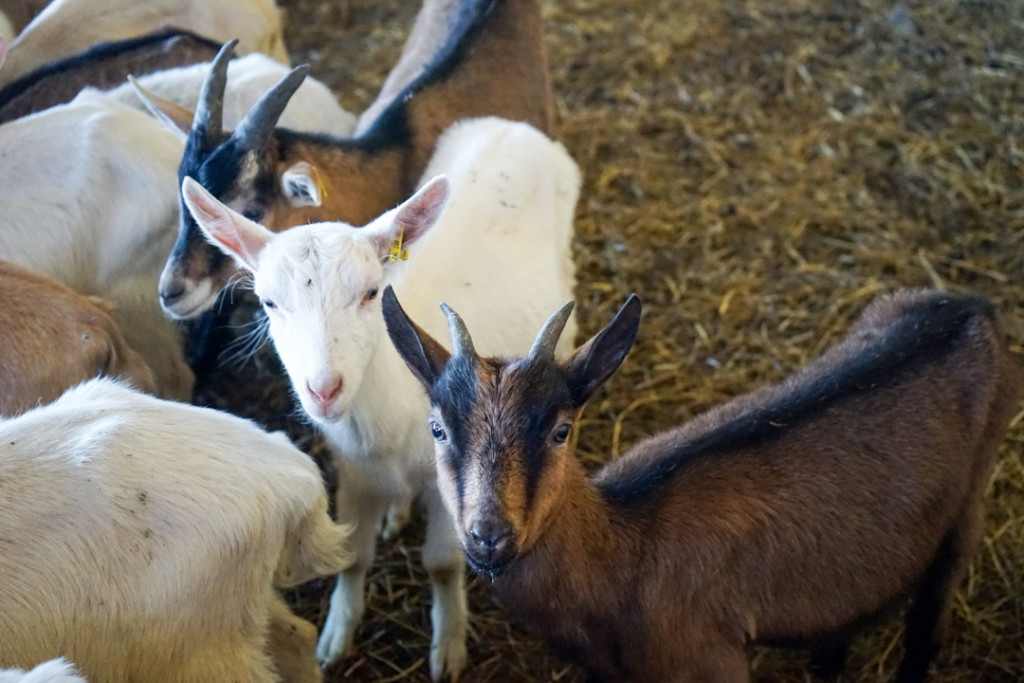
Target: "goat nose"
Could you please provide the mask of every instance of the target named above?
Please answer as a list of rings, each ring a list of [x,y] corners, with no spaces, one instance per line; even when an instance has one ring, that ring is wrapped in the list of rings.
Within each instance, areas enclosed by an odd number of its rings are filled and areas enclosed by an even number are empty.
[[[482,548],[493,551],[510,539],[511,535],[511,528],[507,523],[496,521],[481,521],[473,524],[470,530],[470,534],[474,542]]]
[[[343,386],[343,381],[341,377],[334,379],[330,379],[315,388],[307,380],[307,388],[316,400],[324,405],[332,403],[340,394]]]
[[[172,304],[178,300],[181,299],[185,292],[184,284],[180,283],[175,283],[160,290],[159,294],[161,301],[165,304]]]

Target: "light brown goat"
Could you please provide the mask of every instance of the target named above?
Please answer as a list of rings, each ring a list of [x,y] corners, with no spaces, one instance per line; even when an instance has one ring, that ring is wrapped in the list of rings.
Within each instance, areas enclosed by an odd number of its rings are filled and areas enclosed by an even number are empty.
[[[139,390],[155,393],[154,377],[145,362],[125,341],[111,316],[111,305],[98,297],[84,296],[51,279],[5,261],[0,261],[0,347],[3,351],[0,367],[0,416],[15,416],[38,405],[49,403],[57,398],[69,387],[101,375],[124,378]]]
[[[649,438],[587,478],[567,440],[585,402],[623,360],[633,342],[640,319],[640,302],[632,296],[611,323],[563,363],[554,361],[553,350],[571,305],[552,316],[526,359],[510,361],[477,357],[463,322],[449,310],[453,356],[408,320],[392,293],[385,293],[384,311],[392,341],[430,394],[440,488],[472,567],[491,576],[498,597],[514,615],[602,681],[747,681],[750,677],[746,648],[751,643],[807,647],[822,673],[837,673],[851,635],[909,597],[912,601],[906,619],[906,652],[897,678],[902,682],[923,681],[945,628],[953,595],[982,532],[983,492],[1022,390],[1022,373],[1006,347],[990,306],[979,298],[926,291],[903,291],[872,304],[841,342],[785,382],[730,401],[680,427]]]

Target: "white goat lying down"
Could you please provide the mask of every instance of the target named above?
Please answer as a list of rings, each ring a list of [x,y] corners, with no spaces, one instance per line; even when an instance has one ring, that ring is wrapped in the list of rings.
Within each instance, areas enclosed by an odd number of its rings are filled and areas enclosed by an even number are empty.
[[[307,76],[287,104],[278,125],[285,128],[342,137],[350,135],[356,126],[356,116],[341,107],[332,91],[320,81]],[[234,129],[259,99],[291,70],[286,65],[261,53],[253,53],[228,62],[226,91],[223,106],[223,122],[227,129]],[[194,110],[201,90],[210,68],[210,62],[167,69],[137,76],[136,80],[145,90],[180,106],[181,115],[187,118],[172,128],[172,132],[187,131],[191,127]],[[145,111],[149,110],[129,82],[105,92],[106,96],[123,104]]]
[[[486,117],[457,124],[443,135],[424,177],[432,178],[407,202],[359,229],[340,223],[305,224],[276,235],[224,206],[191,179],[184,180],[183,197],[196,220],[211,239],[254,274],[254,288],[268,314],[271,335],[305,411],[321,426],[337,458],[339,472],[338,519],[355,522],[355,567],[340,575],[317,652],[324,664],[352,651],[354,632],[362,616],[364,576],[374,557],[374,531],[387,508],[418,492],[427,510],[428,530],[422,557],[434,588],[431,672],[435,680],[446,674],[455,680],[466,665],[464,563],[451,521],[438,496],[431,438],[423,426],[429,403],[386,338],[377,294],[391,282],[415,311],[433,311],[441,298],[465,308],[481,329],[478,345],[500,355],[527,348],[548,311],[573,295],[574,271],[570,250],[573,214],[579,187],[579,172],[563,148],[527,124]],[[508,302],[499,312],[493,308],[493,301]]]
[[[38,665],[29,671],[21,669],[0,669],[0,683],[87,683],[85,679],[76,674],[73,665],[67,662],[62,657]]]
[[[315,658],[316,627],[293,615],[275,590],[349,567],[346,530],[330,521],[322,478],[315,464],[280,433],[268,434],[250,422],[215,410],[159,400],[103,378],[75,387],[52,404],[0,422],[0,616],[0,666],[28,667],[56,656],[67,656],[85,677],[97,681],[164,681],[182,683],[221,681],[319,681],[320,671]]]
[[[273,0],[148,0],[144,2],[127,0],[54,0],[23,29],[9,47],[6,63],[0,71],[0,84],[10,83],[49,61],[81,51],[102,40],[118,40],[144,35],[168,27],[184,29],[219,42],[238,37],[240,52],[261,52],[284,63],[289,62],[281,31],[280,12]]]

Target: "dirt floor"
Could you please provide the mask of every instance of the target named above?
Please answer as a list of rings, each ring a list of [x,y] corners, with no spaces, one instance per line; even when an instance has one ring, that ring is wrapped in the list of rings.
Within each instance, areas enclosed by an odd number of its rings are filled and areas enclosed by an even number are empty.
[[[997,304],[1016,352],[1024,351],[1024,8],[1019,0],[938,0],[900,4],[887,0],[562,0],[544,2],[546,36],[558,106],[557,138],[564,142],[585,175],[577,215],[578,312],[582,336],[598,331],[631,291],[643,298],[644,318],[637,344],[622,368],[588,407],[577,437],[580,458],[596,466],[648,434],[670,426],[737,394],[780,379],[820,353],[873,297],[902,286],[928,286],[981,293]],[[1024,419],[1018,413],[993,481],[986,538],[957,602],[950,638],[935,666],[933,681],[1020,681],[1024,675]],[[356,113],[372,100],[402,46],[419,4],[410,0],[278,0],[287,12],[286,37],[294,63],[306,63]],[[359,634],[359,655],[327,671],[327,681],[428,681],[429,596],[418,560],[419,535],[414,527],[394,544],[384,545],[369,582],[368,616]],[[470,681],[581,681],[581,672],[547,655],[542,645],[505,621],[479,578],[471,580]],[[898,661],[900,629],[895,621],[857,641],[844,681],[885,681]],[[237,400],[211,395],[206,400],[260,418],[276,428],[295,409],[285,387],[264,384]],[[752,652],[756,681],[802,681],[806,667],[802,653]],[[325,613],[329,582],[312,584],[289,596],[302,613],[318,623]],[[274,372],[272,352],[264,352],[238,373]],[[321,459],[320,447],[293,421],[286,424]]]

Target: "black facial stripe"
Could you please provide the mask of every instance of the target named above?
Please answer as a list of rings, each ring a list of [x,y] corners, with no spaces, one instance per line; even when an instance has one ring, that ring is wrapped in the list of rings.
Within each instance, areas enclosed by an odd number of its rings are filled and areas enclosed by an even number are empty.
[[[448,442],[444,456],[454,472],[459,511],[463,509],[465,491],[464,454],[468,444],[464,422],[465,416],[469,415],[475,403],[477,394],[476,379],[476,367],[473,359],[462,356],[453,356],[430,391],[430,401],[441,413],[444,427],[448,435]]]

